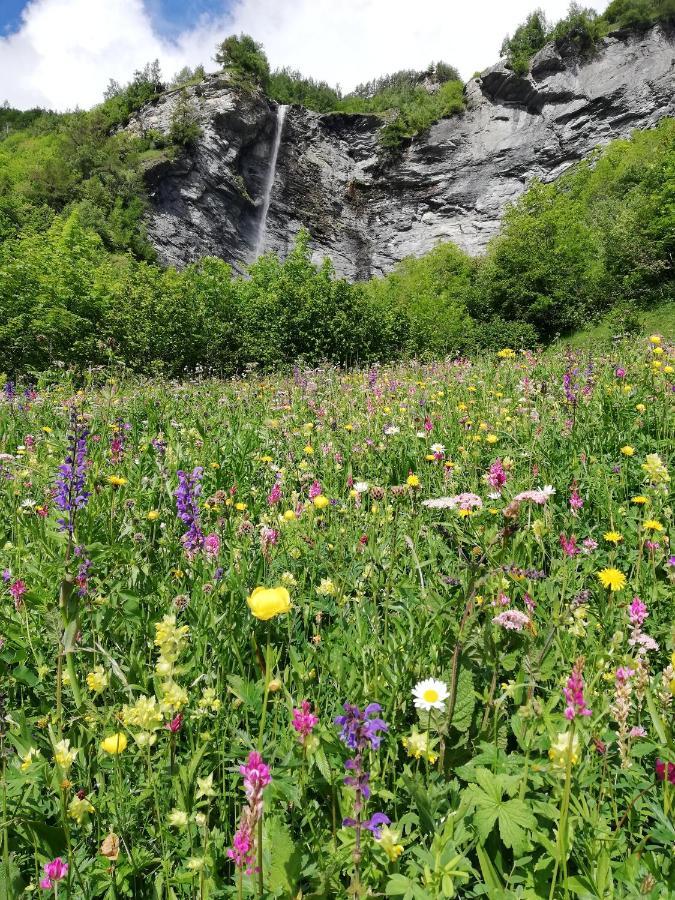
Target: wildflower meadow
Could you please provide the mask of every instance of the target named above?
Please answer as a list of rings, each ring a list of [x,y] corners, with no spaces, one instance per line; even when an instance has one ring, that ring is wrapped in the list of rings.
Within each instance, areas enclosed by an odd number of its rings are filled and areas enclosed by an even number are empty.
[[[672,488],[674,348],[656,334],[599,351],[499,351],[483,358],[345,371],[333,368],[234,379],[144,380],[95,371],[80,379],[55,371],[24,382],[5,381],[0,399],[0,817],[0,898],[349,898],[675,898],[675,626]]]

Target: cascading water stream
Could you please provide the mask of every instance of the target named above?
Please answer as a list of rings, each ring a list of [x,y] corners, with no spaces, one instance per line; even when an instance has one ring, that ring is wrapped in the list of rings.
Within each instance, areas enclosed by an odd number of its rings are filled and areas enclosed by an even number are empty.
[[[255,258],[259,257],[262,252],[265,240],[267,221],[275,179],[278,155],[281,142],[285,118],[288,107],[280,104],[278,107],[274,140],[267,174],[264,189],[262,209],[259,221],[255,252]]]

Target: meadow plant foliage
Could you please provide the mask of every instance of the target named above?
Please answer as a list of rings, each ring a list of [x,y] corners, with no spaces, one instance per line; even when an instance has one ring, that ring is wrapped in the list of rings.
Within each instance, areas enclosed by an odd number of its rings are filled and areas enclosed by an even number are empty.
[[[8,897],[175,898],[384,896],[414,898],[671,896],[675,889],[675,800],[672,461],[674,347],[658,334],[593,355],[500,351],[476,363],[464,360],[350,371],[296,369],[292,376],[184,381],[117,379],[5,381],[0,396],[0,765],[0,892]]]

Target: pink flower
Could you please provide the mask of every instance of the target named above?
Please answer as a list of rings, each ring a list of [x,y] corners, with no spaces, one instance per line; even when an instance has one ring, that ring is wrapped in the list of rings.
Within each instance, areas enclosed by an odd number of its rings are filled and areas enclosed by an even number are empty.
[[[306,739],[311,733],[313,729],[318,723],[318,717],[311,712],[311,705],[309,701],[303,700],[300,707],[293,710],[292,726],[298,733],[300,740],[304,743]]]
[[[179,712],[170,722],[165,723],[164,727],[168,730],[173,734],[177,733],[180,729],[182,725],[184,716]]]
[[[516,610],[506,610],[493,618],[492,622],[499,625],[507,630],[511,630],[521,632],[525,627],[530,625],[530,618],[523,612]]]
[[[584,658],[580,657],[575,664],[565,687],[563,691],[567,705],[564,715],[568,720],[572,720],[577,716],[590,716],[593,712],[587,707],[584,695],[584,684],[582,675],[584,662]]]
[[[617,668],[615,675],[616,682],[624,683],[630,679],[635,673],[635,670],[628,667],[622,667]]]
[[[664,781],[666,778],[670,784],[675,784],[675,764],[657,758],[655,765],[656,774],[658,781]]]
[[[264,762],[261,755],[256,751],[250,751],[246,764],[240,766],[240,772],[244,778],[244,787],[247,794],[251,791],[256,791],[267,786],[271,781],[270,769]]]
[[[314,480],[311,485],[309,489],[309,499],[312,500],[318,496],[322,493],[322,487],[320,481]]]
[[[631,738],[646,737],[647,733],[644,727],[640,726],[635,726],[630,730],[629,735]]]
[[[220,539],[218,535],[214,533],[210,533],[204,539],[204,550],[207,557],[213,558],[217,557],[220,551]]]
[[[577,555],[581,552],[576,543],[577,539],[575,535],[573,535],[568,539],[562,532],[559,537],[559,541],[564,554],[569,557],[573,557]]]
[[[65,878],[68,872],[68,863],[64,862],[59,856],[48,863],[44,864],[45,877],[40,882],[40,887],[44,890],[49,890],[57,883]]]
[[[507,474],[503,467],[502,460],[497,458],[490,466],[486,478],[488,484],[500,492],[502,487],[507,482]]]
[[[18,579],[11,584],[9,588],[9,592],[15,601],[20,600],[27,590],[27,586],[23,580]]]
[[[629,614],[630,622],[634,625],[641,626],[649,615],[649,613],[646,605],[637,595],[633,599],[629,608]]]
[[[282,494],[281,487],[277,480],[274,485],[269,494],[267,498],[268,505],[274,505],[278,503],[282,498]]]
[[[593,538],[587,538],[582,542],[586,552],[591,552],[598,548],[598,544]]]
[[[575,512],[583,508],[584,502],[576,489],[577,488],[573,488],[569,500],[569,504],[572,510]]]

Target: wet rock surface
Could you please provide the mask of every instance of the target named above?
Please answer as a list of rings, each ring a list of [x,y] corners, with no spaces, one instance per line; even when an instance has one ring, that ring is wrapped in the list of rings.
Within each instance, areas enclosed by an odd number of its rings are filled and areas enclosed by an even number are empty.
[[[373,116],[316,113],[297,106],[287,109],[265,231],[265,249],[287,254],[300,227],[309,228],[316,260],[329,256],[338,274],[357,279],[385,273],[404,257],[423,253],[450,239],[472,254],[480,253],[497,230],[505,207],[523,192],[532,178],[553,180],[596,147],[675,114],[675,32],[656,26],[648,31],[617,33],[607,37],[590,53],[580,54],[572,47],[548,45],[533,59],[528,76],[517,76],[500,62],[466,84],[467,111],[439,122],[411,142],[395,161],[383,162],[377,141],[381,120]],[[242,91],[223,76],[212,76],[187,91],[199,117],[203,134],[195,148],[173,162],[159,161],[146,170],[151,202],[147,229],[163,263],[181,267],[206,255],[220,256],[239,270],[253,260],[276,125],[277,105],[261,94]],[[172,111],[181,92],[173,91],[141,110],[128,126],[133,131],[170,131]]]

